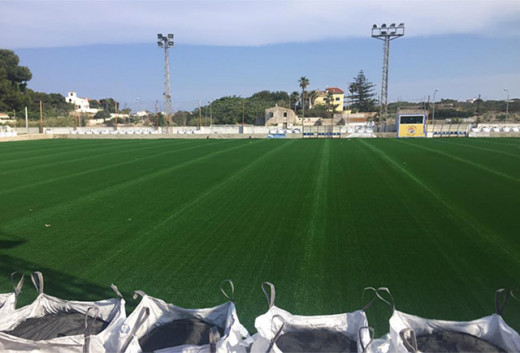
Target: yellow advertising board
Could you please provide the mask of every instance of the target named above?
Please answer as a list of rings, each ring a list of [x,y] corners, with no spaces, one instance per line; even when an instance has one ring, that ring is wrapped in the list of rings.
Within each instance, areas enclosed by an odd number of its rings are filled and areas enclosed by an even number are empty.
[[[426,118],[427,118],[426,114],[398,114],[396,121],[398,126],[397,131],[397,138],[422,138],[426,137],[425,130]]]
[[[399,129],[398,136],[401,137],[425,137],[424,124],[399,124]]]

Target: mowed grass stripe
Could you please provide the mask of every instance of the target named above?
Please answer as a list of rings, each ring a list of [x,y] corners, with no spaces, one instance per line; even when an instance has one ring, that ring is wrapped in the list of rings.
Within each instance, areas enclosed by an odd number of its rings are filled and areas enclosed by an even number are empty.
[[[140,261],[137,259],[150,259],[144,263],[147,265],[141,267],[140,271],[135,274],[132,273],[123,275],[124,279],[122,282],[118,281],[118,285],[123,285],[124,289],[124,285],[128,276],[129,276],[134,280],[129,283],[139,283],[143,282],[143,286],[145,286],[149,283],[156,293],[157,290],[157,286],[165,286],[169,287],[173,285],[179,285],[182,289],[183,281],[184,277],[180,276],[178,278],[174,277],[175,281],[168,281],[164,278],[171,278],[167,276],[161,279],[158,284],[152,281],[143,281],[143,274],[146,278],[150,278],[147,276],[152,276],[155,274],[155,270],[150,273],[146,271],[146,266],[155,266],[160,265],[161,262],[153,261],[151,257],[147,257],[143,252],[147,249],[140,246],[138,248],[134,248],[134,253],[135,253],[137,250],[138,254],[130,254],[122,257],[127,262]],[[167,266],[159,266],[158,270],[165,269],[170,270],[169,276],[172,276],[172,272],[179,266],[179,262],[175,261],[169,255],[167,264],[172,264]],[[168,247],[159,237],[155,236],[157,241],[154,245],[155,247],[159,246],[162,250],[163,249],[168,252],[168,250],[173,251],[172,247]],[[174,236],[178,233],[178,229],[172,229],[171,231],[164,235],[165,238],[170,239],[170,237]],[[110,278],[115,281],[114,276],[110,274],[110,270],[103,271],[103,276],[106,274]],[[161,257],[158,254],[154,252],[153,259]],[[187,229],[191,229],[195,226],[191,223]],[[136,281],[134,276],[139,276],[140,281]],[[110,266],[110,269],[114,268],[117,272],[117,267]],[[177,238],[174,243],[177,244],[179,240]],[[187,252],[182,251],[184,257]],[[201,254],[206,258],[208,254]],[[193,286],[194,290],[200,286]],[[130,290],[134,290],[136,288],[132,286]],[[185,218],[189,220],[193,218],[187,217]],[[199,277],[193,278],[198,281]],[[213,291],[213,288],[209,288],[207,289]],[[107,246],[103,247],[108,251]],[[126,237],[121,240],[126,240]],[[101,275],[97,274],[98,278]],[[194,225],[197,226],[198,222]],[[279,141],[285,143],[287,142],[281,141]],[[112,249],[109,246],[108,249]],[[81,265],[81,262],[77,263]],[[74,266],[73,262],[71,265]],[[221,279],[220,275],[218,278]],[[102,258],[104,256],[99,256]],[[193,271],[190,271],[191,274]]]
[[[473,161],[489,167],[489,168],[499,170],[510,175],[520,178],[520,164],[515,161],[516,158],[520,157],[520,148],[515,148],[510,151],[503,146],[496,152],[480,150],[478,152],[463,148],[454,148],[450,141],[453,139],[446,139],[442,140],[438,139],[428,139],[428,143],[423,143],[420,145],[428,146],[434,148],[438,148],[443,151],[471,161]],[[475,141],[469,141],[467,138],[460,142],[465,145],[474,146],[476,149],[489,147],[482,138]],[[498,158],[497,155],[505,155]],[[495,149],[499,147],[496,145]]]
[[[9,259],[20,259],[17,263],[35,264],[102,287],[114,281],[126,294],[138,289],[185,307],[201,307],[215,305],[225,301],[217,287],[222,278],[232,278],[236,285],[236,299],[240,320],[253,330],[254,318],[268,309],[259,284],[267,279],[277,286],[277,305],[298,314],[331,314],[361,309],[361,291],[364,286],[390,286],[398,309],[423,316],[441,319],[470,320],[492,313],[493,290],[516,283],[519,267],[513,229],[502,224],[516,221],[513,201],[519,191],[507,189],[514,182],[430,151],[389,140],[283,140],[239,141],[192,150],[162,158],[146,159],[128,167],[99,173],[124,183],[135,177],[143,177],[137,183],[99,193],[48,213],[49,228],[43,227],[44,218],[28,216],[25,222],[0,222],[0,239],[19,239],[26,242],[16,247],[0,250]],[[433,196],[432,191],[447,203],[477,219],[504,243],[510,244],[511,256],[505,255],[496,243],[492,246],[477,232]],[[369,310],[369,324],[376,326],[378,335],[383,334],[391,310],[377,304]],[[446,144],[441,151],[463,158],[470,149]],[[495,204],[510,204],[512,209],[504,212],[502,221],[493,223]],[[174,165],[183,165],[148,179],[144,178],[143,169],[168,168]],[[83,176],[74,181],[87,194],[95,190],[90,178]],[[475,197],[467,192],[479,187],[481,183],[493,183],[491,187]],[[477,209],[487,197],[490,218],[483,217]],[[3,204],[5,208],[18,208],[22,205],[12,198]],[[481,160],[475,157],[474,162],[489,166],[490,154]],[[67,197],[53,199],[49,206],[64,203]],[[431,148],[436,144],[425,140],[417,142]],[[118,256],[108,257],[120,247],[125,248]],[[507,322],[520,328],[518,317]],[[28,199],[27,190],[21,190],[18,197]],[[1,289],[9,290],[7,281],[0,281]],[[92,258],[99,262],[99,267],[91,269]],[[48,185],[53,189],[61,189],[60,182]],[[55,174],[66,173],[68,165]],[[202,145],[208,141],[193,141]]]
[[[107,257],[101,262],[91,267],[91,271],[95,272],[105,266],[105,261],[109,261],[120,256],[125,256],[128,250],[134,248],[138,245],[148,248],[157,242],[156,233],[159,233],[161,229],[170,229],[176,227],[171,223],[183,218],[184,213],[189,213],[199,209],[206,200],[214,194],[227,188],[233,183],[240,179],[242,175],[247,173],[259,163],[263,161],[265,158],[269,158],[271,154],[276,153],[281,149],[287,147],[291,142],[280,145],[246,164],[239,169],[234,171],[228,178],[224,179],[218,183],[212,185],[206,189],[202,189],[197,195],[187,202],[179,205],[172,213],[167,215],[161,219],[158,219],[152,227],[148,228],[141,232],[135,234],[131,240],[123,244],[115,251]],[[205,244],[202,238],[200,242],[191,241],[197,248],[203,248]],[[191,249],[185,252],[192,252],[200,249]],[[182,272],[182,267],[177,270]]]
[[[323,288],[321,281],[325,275],[323,267],[324,254],[324,250],[322,245],[325,241],[326,234],[326,219],[325,214],[327,211],[328,189],[331,154],[331,140],[326,140],[319,145],[314,147],[319,149],[319,158],[317,162],[316,174],[313,177],[313,181],[309,186],[307,191],[310,195],[310,202],[311,208],[310,213],[307,218],[303,221],[305,228],[303,247],[300,261],[299,262],[299,276],[296,277],[294,287],[295,292],[299,294],[298,307],[306,307],[306,310],[319,312],[324,307],[313,299],[322,296],[320,292]],[[309,287],[307,283],[315,283],[315,286]]]
[[[207,275],[216,280],[223,273],[232,277],[238,286],[247,280],[245,288],[253,295],[259,295],[259,282],[250,279],[258,275],[263,280],[270,280],[280,283],[277,278],[286,278],[295,273],[300,276],[299,271],[293,272],[290,268],[298,268],[298,264],[290,260],[296,258],[306,235],[299,232],[296,240],[291,234],[294,227],[299,230],[298,219],[286,208],[288,197],[305,197],[298,188],[289,186],[289,195],[285,196],[279,191],[287,189],[293,174],[280,173],[284,165],[298,149],[294,147],[297,143],[291,143],[292,151],[280,161],[276,158],[263,158],[256,167],[240,177],[247,180],[252,177],[251,185],[239,183],[235,186],[231,183],[227,184],[227,190],[211,194],[209,199],[199,207],[192,208],[192,214],[176,218],[174,224],[154,236],[155,242],[147,252],[146,247],[138,255],[146,258],[167,256],[172,250],[175,254],[168,257],[172,265],[165,267],[155,261],[148,264],[149,270],[135,274],[134,282],[142,281],[144,276],[155,284],[146,290],[158,291],[157,286],[165,286],[164,291],[178,298],[173,287],[183,291],[200,290],[199,281]],[[275,189],[266,191],[272,197],[280,197],[271,205],[280,213],[280,217],[265,219],[272,212],[268,209],[254,207],[265,203],[266,190],[261,182],[267,174],[272,181],[279,180],[281,184],[276,184]],[[189,306],[206,296],[213,297],[213,288],[207,288],[207,292],[202,293],[194,292],[178,300],[190,300],[182,304]],[[251,256],[251,252],[260,251],[269,257],[262,262],[262,257]],[[310,180],[303,178],[295,178],[295,185],[301,186]],[[122,257],[129,259],[137,256],[135,248]],[[290,294],[285,296],[286,301],[292,301],[294,294],[287,286]],[[261,268],[271,271],[272,275],[256,273]],[[192,223],[194,218],[206,217],[205,221]],[[198,249],[202,241],[209,250]],[[273,268],[273,264],[280,263],[280,261],[289,263]],[[263,300],[258,302],[262,311],[265,306]],[[261,261],[253,266],[249,266],[249,261]],[[303,161],[309,170],[313,170],[312,165]],[[218,212],[221,207],[227,211],[223,214]],[[187,250],[183,245],[186,240],[186,246],[194,246]],[[190,258],[184,257],[186,253],[193,254]],[[265,246],[257,246],[255,239]],[[164,281],[164,278],[172,278],[172,281]],[[286,155],[278,152],[277,157]],[[217,211],[210,207],[216,205]],[[286,143],[281,140],[274,143]],[[258,210],[258,214],[250,210]],[[279,173],[269,173],[275,170]],[[295,219],[289,219],[292,214]],[[215,237],[208,236],[215,233]],[[150,280],[157,277],[157,281]]]
[[[41,174],[42,172],[41,168],[38,177],[39,181],[27,180],[21,185],[14,187],[8,187],[4,190],[0,191],[0,195],[8,193],[14,193],[26,188],[37,188],[50,183],[55,183],[66,179],[75,178],[91,174],[96,174],[103,171],[120,168],[121,166],[137,164],[143,160],[158,159],[162,158],[166,155],[185,152],[192,149],[198,149],[202,147],[199,145],[192,145],[188,147],[169,150],[164,150],[159,152],[155,152],[151,158],[147,150],[140,149],[131,153],[131,160],[124,159],[120,161],[113,163],[107,165],[103,160],[100,160],[101,166],[97,167],[93,167],[92,164],[88,167],[81,163],[77,167],[81,170],[74,173],[69,173],[65,175],[42,178]],[[223,142],[221,140],[204,146],[220,144]],[[55,170],[48,171],[53,175],[55,175]],[[151,146],[156,150],[158,146]]]
[[[63,150],[69,148],[80,149],[84,146],[92,144],[92,141],[88,140],[82,140],[80,144],[78,141],[70,140],[30,140],[28,141],[12,141],[0,143],[0,155],[3,161],[5,156],[10,156],[18,158],[22,158],[27,155],[32,158],[37,152],[46,152],[59,153]]]
[[[115,180],[102,187],[97,187],[95,191],[61,202],[49,207],[33,212],[30,217],[31,223],[37,222],[41,222],[49,218],[52,214],[61,213],[68,209],[73,209],[78,205],[87,202],[93,201],[111,194],[113,195],[126,189],[130,189],[141,183],[151,181],[155,178],[171,172],[176,169],[182,168],[212,156],[220,154],[233,149],[239,148],[245,145],[233,144],[231,141],[232,146],[225,149],[220,149],[204,155],[192,158],[188,155],[183,157],[187,160],[172,166],[163,167],[159,169],[153,168],[140,175],[129,175],[127,180]],[[21,218],[7,223],[4,228],[8,231],[10,227],[17,227],[28,224],[26,216]],[[219,141],[211,144],[230,144],[230,140],[226,141]],[[195,149],[200,146],[194,145],[193,148]],[[209,147],[206,143],[205,147]]]
[[[282,141],[276,142],[278,146],[273,149],[266,149],[267,153],[259,155],[255,152],[253,153],[258,156],[251,162],[244,164],[238,169],[234,170],[218,183],[212,185],[208,188],[202,188],[194,198],[177,206],[173,214],[169,214],[163,221],[154,226],[152,230],[146,230],[145,235],[149,233],[156,233],[150,234],[151,238],[146,239],[144,242],[152,246],[157,234],[164,233],[168,234],[173,230],[185,231],[179,225],[194,218],[207,220],[208,218],[223,217],[221,208],[223,203],[228,203],[227,198],[235,199],[233,196],[240,195],[240,199],[247,200],[249,199],[240,193],[234,191],[235,186],[232,184],[245,178],[249,175],[257,172],[266,162],[273,153],[279,153],[280,149],[285,148],[293,142]],[[190,225],[187,229],[204,226],[198,223]],[[198,242],[190,241],[190,246],[198,247]],[[250,150],[248,156],[250,161],[252,149]],[[216,208],[208,207],[208,205],[214,206]],[[191,251],[182,251],[180,256],[185,252]],[[204,231],[199,234],[203,235]],[[175,242],[179,241],[176,238]],[[208,222],[212,225],[214,223]]]
[[[497,178],[496,174],[520,175],[520,164],[513,161],[509,157],[488,153],[475,153],[466,149],[448,145],[442,146],[443,151],[459,158],[470,158],[485,168],[476,168],[472,164],[460,163],[457,159],[447,158],[442,154],[426,152],[420,149],[410,150],[409,146],[406,144],[396,150],[403,151],[403,162],[414,162],[408,165],[421,180],[425,180],[436,187],[435,192],[453,200],[456,206],[466,210],[477,219],[502,237],[506,237],[511,244],[516,248],[516,230],[520,225],[516,212],[520,195],[520,189],[517,182],[507,178]],[[429,141],[416,141],[419,146],[425,144]],[[496,170],[492,174],[486,169]],[[474,141],[478,146],[481,141]]]
[[[108,156],[121,156],[122,159],[125,155],[132,155],[146,151],[159,149],[158,143],[149,143],[144,146],[138,145],[134,142],[127,144],[120,144],[99,146],[99,148],[95,148],[83,149],[80,154],[76,151],[71,152],[72,156],[69,158],[63,158],[63,156],[52,156],[52,158],[45,160],[39,158],[38,163],[33,163],[28,165],[24,162],[19,164],[28,166],[23,167],[15,166],[16,167],[6,168],[0,172],[0,176],[5,175],[18,175],[26,173],[26,172],[44,169],[52,169],[58,166],[62,166],[80,164],[81,167],[86,168],[92,164],[85,164],[85,162],[95,162]],[[166,147],[181,146],[190,142],[188,140],[181,140],[173,144],[163,145]],[[103,160],[102,160],[102,163],[107,163]]]
[[[13,151],[11,148],[12,144],[6,144],[4,149],[2,149],[3,145],[0,145],[0,166],[2,169],[15,167],[20,164],[27,164],[33,161],[37,163],[42,163],[46,160],[59,159],[65,158],[69,156],[75,157],[76,155],[85,153],[87,150],[89,153],[97,151],[97,149],[102,150],[106,148],[118,145],[117,140],[106,143],[102,140],[84,140],[84,143],[74,144],[67,140],[42,140],[38,141],[34,141],[36,146],[39,143],[38,150],[26,151],[22,153]],[[135,142],[119,143],[129,146],[135,145]],[[95,143],[96,147],[92,147]]]
[[[520,142],[515,144],[503,143],[499,141],[505,140],[506,139],[487,138],[485,139],[481,138],[483,139],[478,139],[478,143],[482,145],[493,146],[500,149],[501,150],[510,152],[515,154],[520,153]],[[498,139],[498,142],[493,141]]]
[[[440,143],[443,145],[462,147],[474,150],[481,151],[485,153],[498,154],[511,158],[512,163],[515,159],[520,161],[520,148],[516,153],[504,151],[496,147],[494,148],[484,147],[480,140],[478,146],[475,142],[470,143],[465,140],[458,140],[454,139],[448,141],[444,140]]]
[[[404,167],[393,159],[386,153],[382,150],[369,144],[365,144],[371,149],[378,153],[385,161],[391,164],[397,170],[404,175],[412,180],[431,196],[431,198],[440,204],[449,211],[447,212],[466,224],[463,228],[468,228],[473,230],[472,234],[479,235],[485,242],[481,245],[489,250],[489,247],[495,247],[503,256],[514,262],[517,266],[520,265],[520,259],[516,258],[517,251],[511,251],[511,248],[514,244],[505,241],[505,239],[500,237],[496,237],[494,232],[477,219],[473,217],[461,207],[453,204],[450,200],[445,197],[442,197],[439,192],[433,189],[421,179],[414,175],[409,169]]]
[[[85,172],[72,179],[69,174],[62,173],[58,170],[50,170],[51,174],[46,176],[47,180],[53,179],[53,183],[47,184],[47,187],[35,187],[25,179],[18,180],[21,184],[30,187],[19,192],[3,195],[3,199],[6,206],[11,202],[15,207],[6,207],[5,211],[0,214],[0,221],[7,220],[11,222],[21,216],[22,222],[25,216],[35,215],[44,210],[49,211],[57,205],[64,205],[77,198],[84,198],[96,192],[103,193],[104,189],[114,186],[120,187],[125,181],[131,181],[137,177],[151,173],[161,169],[163,164],[169,165],[168,159],[163,156],[157,156],[160,152],[150,154],[145,151],[138,161],[134,161],[139,154],[122,159],[124,163],[114,167],[120,159],[113,160],[100,158],[100,162],[105,161],[105,167],[95,173],[91,173],[87,164],[79,168]],[[190,144],[190,151],[196,155],[210,153],[215,145],[226,144],[225,140],[206,142],[202,143]],[[174,155],[181,161],[189,161],[194,155],[176,148],[171,151],[169,158]],[[74,173],[74,168],[69,171]],[[164,151],[163,147],[158,151]],[[5,192],[12,190],[8,188]]]
[[[520,139],[518,138],[473,138],[470,140],[476,140],[482,143],[489,144],[499,145],[505,147],[520,147]]]
[[[409,312],[414,312],[422,316],[449,319],[470,319],[488,314],[483,308],[492,301],[492,289],[513,282],[519,270],[516,258],[509,256],[503,256],[504,249],[496,244],[491,244],[480,236],[465,222],[458,222],[450,208],[444,207],[444,203],[434,202],[428,194],[420,191],[425,188],[403,170],[401,181],[390,175],[394,179],[391,189],[406,187],[394,198],[396,204],[394,212],[386,211],[387,215],[382,215],[379,223],[387,223],[394,213],[398,224],[401,220],[402,225],[387,224],[387,231],[380,232],[381,236],[367,251],[377,254],[371,260],[377,262],[387,258],[387,262],[372,269],[371,273],[378,278],[381,273],[386,280],[384,284],[393,289],[394,296],[401,298],[397,307]],[[401,170],[405,168],[390,159],[384,157],[384,153],[379,151],[380,156],[394,169]],[[446,297],[445,288],[457,288],[447,302],[441,298]],[[385,150],[392,148],[389,143],[377,143],[379,149],[385,145]],[[466,296],[460,292],[460,287],[471,292],[471,296]],[[436,298],[425,306],[424,297]],[[376,144],[360,141],[372,148]],[[378,163],[378,170],[387,169]],[[369,236],[363,244],[371,243]],[[473,272],[475,276],[466,276]],[[403,203],[398,201],[404,197]],[[392,199],[389,194],[387,200]]]
[[[181,163],[166,171],[162,170],[160,175],[154,175],[154,183],[150,183],[148,179],[140,179],[141,183],[132,183],[131,188],[106,191],[98,192],[95,198],[84,198],[67,205],[68,211],[63,214],[61,205],[50,212],[19,226],[25,228],[24,233],[28,235],[34,245],[40,244],[44,246],[48,239],[56,239],[57,246],[45,254],[35,253],[36,258],[51,256],[52,252],[56,254],[55,258],[67,263],[69,269],[83,268],[83,263],[93,256],[109,251],[108,255],[116,247],[128,240],[128,235],[137,233],[141,227],[148,228],[153,221],[171,210],[170,203],[192,197],[198,190],[187,183],[178,183],[171,193],[166,189],[159,189],[156,185],[170,185],[172,178],[175,174],[182,175],[183,167],[189,173],[193,166],[198,165],[204,167],[201,161],[208,158],[207,163],[211,163],[215,154],[209,154],[204,157]],[[218,153],[235,151],[237,156],[240,152],[240,147],[252,148],[261,141],[247,143],[232,140],[234,147],[225,149],[222,146]],[[40,236],[36,237],[44,222],[53,225]],[[69,229],[79,229],[82,231],[71,238]],[[63,259],[62,251],[67,252],[70,262]],[[202,177],[211,177],[215,174],[205,173]],[[22,255],[24,251],[22,246],[19,250]],[[76,258],[85,258],[77,263]],[[227,174],[234,171],[222,170]],[[148,189],[156,192],[148,194]],[[118,201],[113,206],[113,200]],[[12,229],[11,225],[7,230]]]
[[[516,176],[508,174],[496,169],[473,161],[467,158],[457,156],[450,153],[444,152],[440,150],[418,144],[415,144],[409,141],[397,140],[400,143],[407,144],[408,146],[422,149],[439,154],[445,157],[455,160],[455,161],[467,164],[471,166],[496,175],[502,178],[508,179],[517,183],[520,182],[520,178]]]
[[[520,189],[515,181],[503,177],[498,183],[496,174],[481,168],[473,168],[452,158],[447,158],[442,154],[435,153],[417,148],[410,148],[408,143],[404,144],[387,141],[397,146],[387,149],[389,153],[407,168],[411,168],[416,176],[433,187],[435,192],[445,199],[450,199],[455,208],[464,210],[476,220],[512,246],[513,249],[520,249],[516,240],[517,229],[520,225],[520,220],[515,216],[520,196]],[[510,158],[501,158],[496,155],[484,153],[474,153],[470,152],[471,158],[478,164],[494,169],[500,173],[506,171],[515,175],[520,173],[520,163],[511,163]],[[463,155],[466,159],[468,150],[447,145],[443,147],[444,151],[454,156]],[[430,141],[416,141],[417,145],[429,145]]]
[[[372,178],[364,174],[364,178],[372,182],[370,186],[366,185],[355,195],[353,208],[358,210],[362,217],[359,221],[364,221],[365,225],[362,230],[369,231],[365,234],[359,234],[362,238],[362,244],[371,245],[374,249],[381,248],[375,253],[381,253],[386,262],[375,266],[370,273],[379,281],[387,280],[395,281],[410,269],[405,266],[395,269],[395,257],[402,258],[406,264],[410,267],[410,260],[425,261],[425,258],[416,258],[418,254],[413,246],[403,248],[404,244],[419,245],[417,236],[420,235],[420,241],[437,250],[434,256],[439,256],[447,261],[457,261],[457,258],[450,258],[446,253],[447,248],[438,244],[444,237],[434,237],[439,235],[436,223],[443,223],[458,232],[459,228],[443,205],[435,205],[431,200],[429,187],[422,183],[414,176],[390,158],[380,149],[362,140],[355,141],[367,148],[360,152],[360,157],[365,159],[367,164],[364,168],[367,173],[374,173]],[[379,262],[377,257],[366,256],[366,265],[370,265],[370,261]],[[377,268],[382,269],[383,276],[377,275]],[[370,253],[370,247],[364,247],[365,252]],[[353,186],[359,188],[363,183],[359,180],[360,184]],[[399,241],[395,242],[396,235],[399,235]],[[389,269],[395,273],[388,273]],[[458,268],[459,264],[452,266]],[[428,192],[424,193],[425,187]],[[356,170],[363,168],[359,166]],[[371,193],[370,188],[374,189]]]
[[[283,288],[287,278],[297,278],[305,274],[300,272],[299,255],[307,236],[299,224],[300,214],[307,215],[311,207],[298,201],[308,196],[290,184],[301,186],[300,181],[291,181],[302,177],[302,182],[310,182],[308,175],[286,172],[300,170],[289,162],[298,150],[294,147],[300,143],[296,141],[279,153],[263,160],[242,177],[251,183],[226,184],[228,188],[212,195],[201,208],[193,209],[192,214],[177,218],[171,229],[175,236],[166,238],[169,230],[164,230],[165,243],[158,250],[156,244],[146,255],[168,256],[168,249],[174,249],[175,255],[171,262],[181,264],[173,268],[170,276],[188,281],[180,284],[179,290],[189,290],[196,288],[199,280],[206,278],[217,278],[223,274],[234,279],[238,286],[249,289],[252,295],[261,299],[259,285],[263,280],[269,280],[279,284],[278,289],[280,302],[300,302],[306,293],[295,292],[292,286]],[[182,305],[193,306],[200,296],[214,297],[210,288],[204,293],[191,293],[182,301]],[[149,276],[153,276],[158,273],[158,279],[167,275],[159,264],[150,264]],[[265,309],[264,300],[257,300],[254,307],[244,305],[242,310],[253,310],[259,306],[258,313]],[[209,215],[205,222],[193,224],[190,220],[197,219]],[[227,211],[219,214],[211,211],[215,207],[220,207]],[[289,200],[293,200],[299,207],[293,206],[288,210]],[[182,256],[187,253],[194,254],[189,259]],[[169,286],[178,286],[175,282]]]

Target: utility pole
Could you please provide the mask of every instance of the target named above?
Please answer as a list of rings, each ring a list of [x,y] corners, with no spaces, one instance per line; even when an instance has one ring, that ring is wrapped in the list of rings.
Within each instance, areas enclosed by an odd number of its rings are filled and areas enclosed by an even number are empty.
[[[116,116],[115,123],[115,130],[119,129],[118,128],[118,105],[116,101],[114,99],[115,111]]]
[[[504,91],[507,92],[506,110],[505,122],[507,123],[508,114],[509,108],[508,109],[509,103],[509,93],[508,89],[505,89],[504,87]]]
[[[155,107],[156,123],[156,130],[158,130],[159,124],[159,120],[158,107],[158,103],[157,99],[155,103]]]
[[[26,134],[29,134],[28,119],[28,109],[26,105],[25,110],[25,116],[26,130]]]
[[[438,88],[437,90],[436,88],[433,94],[433,104],[432,102],[433,107],[432,122],[433,127],[432,132],[432,137],[433,137],[435,126],[434,127],[435,119],[435,98],[437,91],[438,93]],[[441,128],[442,130],[442,127]]]
[[[388,80],[389,58],[389,53],[390,41],[398,38],[404,36],[404,23],[400,23],[397,27],[394,22],[388,28],[385,23],[379,27],[375,24],[373,25],[372,30],[372,38],[380,39],[384,41],[384,54],[382,74],[381,94],[380,109],[380,118],[387,118],[388,110],[387,102],[388,94]]]
[[[244,134],[244,123],[245,107],[245,102],[246,101],[242,100],[242,134]]]
[[[41,99],[40,101],[40,134],[44,133],[43,132],[43,107]]]
[[[427,113],[426,116],[427,117],[426,124],[428,130],[429,124],[429,115],[428,113],[430,105],[430,95],[428,95],[428,98],[426,112]],[[398,110],[399,112],[399,107]]]
[[[212,116],[212,106],[213,98],[210,102],[210,128],[212,128],[212,119],[213,121]]]
[[[163,36],[162,34],[157,34],[157,43],[160,48],[164,48],[164,88],[163,92],[164,100],[164,106],[165,112],[168,116],[172,115],[173,111],[172,106],[172,99],[170,79],[170,66],[169,53],[168,49],[173,48],[174,44],[174,34],[167,34],[167,36]]]
[[[201,101],[199,98],[199,132],[201,129]]]

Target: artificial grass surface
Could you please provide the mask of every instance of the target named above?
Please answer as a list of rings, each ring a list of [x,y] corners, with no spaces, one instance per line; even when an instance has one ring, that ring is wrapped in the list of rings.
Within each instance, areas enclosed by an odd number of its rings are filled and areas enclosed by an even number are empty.
[[[54,140],[0,143],[0,292],[11,292],[8,276],[12,271],[43,271],[46,293],[69,299],[94,300],[113,296],[108,286],[113,282],[125,293],[129,310],[137,304],[129,294],[138,289],[180,306],[198,308],[217,305],[225,301],[217,287],[221,280],[231,278],[235,282],[237,308],[240,320],[254,333],[254,318],[268,310],[260,285],[264,280],[275,283],[277,291],[276,305],[297,314],[307,315],[340,313],[362,309],[361,291],[366,286],[389,286],[399,310],[425,317],[450,320],[471,320],[494,313],[494,291],[500,287],[518,288],[520,275],[520,139],[455,139],[415,140],[376,139],[370,140]],[[369,324],[376,327],[376,336],[386,333],[391,310],[380,302],[368,309]],[[512,302],[503,315],[509,324],[520,331],[520,303]],[[36,294],[27,283],[19,302],[29,302]]]

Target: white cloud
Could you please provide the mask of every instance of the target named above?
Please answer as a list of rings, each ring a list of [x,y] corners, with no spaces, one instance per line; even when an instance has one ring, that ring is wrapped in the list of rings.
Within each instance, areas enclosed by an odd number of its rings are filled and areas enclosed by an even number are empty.
[[[18,1],[0,1],[0,47],[9,48],[65,46],[77,45],[151,42],[156,33],[167,32],[175,33],[176,41],[182,43],[197,44],[250,46],[289,42],[304,42],[332,38],[367,37],[373,23],[405,22],[406,26],[406,36],[422,36],[465,33],[498,36],[520,36],[520,27],[513,25],[520,23],[520,0],[403,0],[327,1],[311,0],[303,1],[235,0],[199,1]]]

